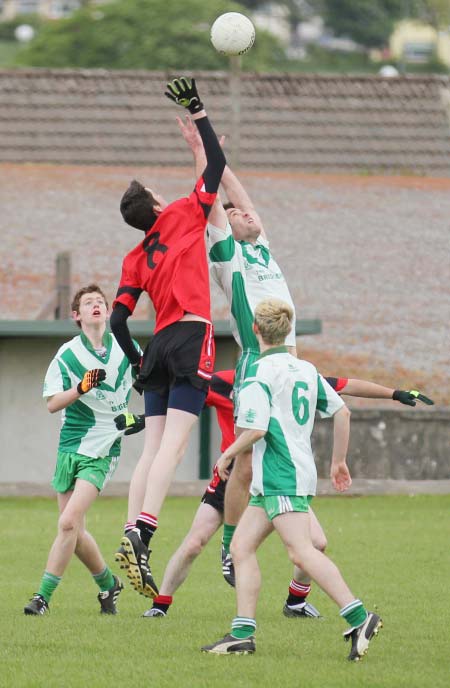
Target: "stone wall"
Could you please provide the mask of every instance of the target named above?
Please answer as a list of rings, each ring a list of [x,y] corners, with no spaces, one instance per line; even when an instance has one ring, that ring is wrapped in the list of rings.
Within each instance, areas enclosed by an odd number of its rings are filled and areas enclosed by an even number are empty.
[[[448,480],[450,476],[450,410],[441,408],[426,410],[416,408],[401,410],[354,410],[351,419],[351,436],[348,457],[348,462],[353,478],[358,478],[379,480],[383,479],[416,481],[421,480]],[[329,474],[332,440],[332,422],[325,420],[316,422],[313,438],[319,477],[326,478]]]

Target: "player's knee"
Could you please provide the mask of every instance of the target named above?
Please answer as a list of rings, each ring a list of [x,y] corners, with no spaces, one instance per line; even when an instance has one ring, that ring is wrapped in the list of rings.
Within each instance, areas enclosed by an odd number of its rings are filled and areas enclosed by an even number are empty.
[[[87,535],[87,531],[83,528],[79,528],[77,532],[77,546],[81,545]]]
[[[312,545],[305,544],[304,546],[300,546],[292,545],[287,548],[289,558],[292,564],[298,568],[303,570],[305,567],[305,563],[308,559],[308,555],[309,551],[314,549]]]
[[[245,545],[245,543],[238,539],[239,538],[234,537],[231,542],[230,549],[230,553],[232,557],[234,563],[238,563],[238,562],[243,560],[249,553],[248,549]]]
[[[187,556],[192,560],[199,556],[203,549],[206,543],[205,539],[200,536],[197,535],[189,537],[185,542],[184,545]]]
[[[59,531],[65,534],[69,534],[73,532],[77,532],[80,526],[79,521],[75,516],[75,515],[63,513],[59,519],[58,525]]]
[[[324,552],[328,544],[326,536],[322,533],[321,535],[317,535],[312,538],[314,548],[322,552]]]

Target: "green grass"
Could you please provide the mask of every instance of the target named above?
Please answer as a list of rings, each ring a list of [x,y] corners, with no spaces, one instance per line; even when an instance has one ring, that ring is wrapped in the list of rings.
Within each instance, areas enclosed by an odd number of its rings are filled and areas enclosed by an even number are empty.
[[[318,498],[314,507],[327,533],[330,556],[337,562],[354,593],[371,609],[379,610],[385,625],[363,662],[353,665],[344,660],[348,650],[340,635],[345,628],[334,604],[315,587],[310,600],[324,614],[323,620],[287,619],[280,614],[292,570],[278,538],[272,535],[259,551],[263,585],[258,609],[257,654],[245,657],[220,657],[201,654],[200,645],[216,640],[227,631],[235,610],[233,590],[223,582],[219,568],[219,538],[218,534],[195,563],[189,578],[176,596],[174,605],[167,619],[145,619],[140,616],[149,605],[127,585],[120,599],[120,614],[116,617],[102,617],[98,612],[97,589],[78,561],[73,561],[51,603],[51,613],[43,618],[25,617],[21,609],[37,587],[56,526],[56,504],[50,499],[0,499],[2,570],[0,578],[1,621],[0,656],[0,686],[40,688],[135,686],[212,688],[248,686],[269,687],[350,688],[362,686],[394,688],[448,687],[450,672],[449,630],[450,616],[450,496],[413,497]],[[153,568],[157,582],[162,580],[163,566],[188,529],[197,504],[197,499],[169,499],[160,518],[161,526],[154,543]],[[102,498],[92,507],[88,525],[111,563],[119,540],[126,509],[125,500]]]

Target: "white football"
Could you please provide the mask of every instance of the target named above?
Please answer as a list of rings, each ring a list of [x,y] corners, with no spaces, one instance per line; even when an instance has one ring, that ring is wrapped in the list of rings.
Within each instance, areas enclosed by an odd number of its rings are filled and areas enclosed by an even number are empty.
[[[240,55],[246,53],[253,45],[255,38],[255,29],[250,19],[241,13],[235,12],[229,12],[219,16],[214,22],[211,28],[211,41],[214,47],[219,53],[227,55]]]

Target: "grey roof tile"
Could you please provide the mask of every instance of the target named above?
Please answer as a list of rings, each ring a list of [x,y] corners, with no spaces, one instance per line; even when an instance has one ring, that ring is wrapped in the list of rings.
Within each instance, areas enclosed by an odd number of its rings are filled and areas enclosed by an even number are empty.
[[[422,174],[450,176],[450,118],[448,104],[450,97],[450,78],[435,76],[402,77],[390,79],[375,76],[242,73],[241,104],[240,166],[263,168],[270,166],[301,170],[305,169],[359,171],[364,170],[397,172],[405,168]],[[0,70],[0,161],[31,161],[146,165],[187,165],[192,158],[176,132],[175,115],[179,114],[164,97],[164,83],[173,75],[167,72],[27,69],[23,70]],[[232,145],[232,116],[229,75],[221,72],[204,72],[196,75],[200,90],[208,104],[208,111],[218,133],[227,135],[229,151]]]

